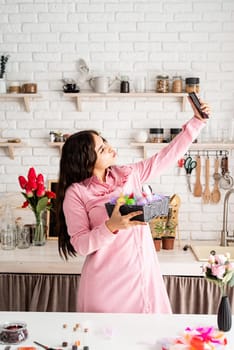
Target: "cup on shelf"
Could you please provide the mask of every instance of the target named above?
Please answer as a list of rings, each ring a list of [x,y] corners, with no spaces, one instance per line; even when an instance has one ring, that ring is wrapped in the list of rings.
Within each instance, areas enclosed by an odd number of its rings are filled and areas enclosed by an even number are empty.
[[[135,77],[134,82],[134,88],[135,92],[141,93],[145,92],[146,85],[146,81],[145,77]]]

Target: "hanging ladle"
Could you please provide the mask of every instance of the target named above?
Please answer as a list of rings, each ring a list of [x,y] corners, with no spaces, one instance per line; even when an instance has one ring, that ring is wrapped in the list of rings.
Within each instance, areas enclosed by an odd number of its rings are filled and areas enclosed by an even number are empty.
[[[221,160],[221,164],[222,176],[220,177],[219,184],[221,189],[227,190],[233,187],[233,179],[229,174],[228,163],[228,159],[227,155],[225,156],[223,156]]]

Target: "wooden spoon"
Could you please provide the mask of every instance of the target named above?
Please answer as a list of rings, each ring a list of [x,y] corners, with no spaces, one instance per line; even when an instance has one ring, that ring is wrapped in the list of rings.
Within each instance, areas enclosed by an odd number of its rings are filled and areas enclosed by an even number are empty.
[[[201,160],[199,155],[197,155],[196,160],[197,164],[196,169],[196,178],[195,182],[194,189],[193,193],[195,197],[201,197],[202,195],[202,187],[200,179],[201,169]]]
[[[209,180],[210,163],[210,161],[208,155],[205,161],[205,187],[204,191],[202,195],[203,202],[204,204],[208,204],[210,201],[211,193],[210,195]]]
[[[221,194],[219,189],[219,185],[220,175],[218,172],[219,166],[219,161],[218,156],[215,160],[215,166],[214,164],[215,172],[213,176],[214,178],[214,186],[213,190],[211,194],[211,203],[213,203],[215,204],[219,202],[221,198]]]

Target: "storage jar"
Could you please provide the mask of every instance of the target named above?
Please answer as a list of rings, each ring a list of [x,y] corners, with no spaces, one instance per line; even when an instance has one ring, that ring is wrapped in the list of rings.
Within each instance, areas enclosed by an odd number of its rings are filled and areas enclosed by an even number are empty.
[[[157,77],[156,88],[156,92],[159,93],[168,93],[169,91],[169,76],[167,75],[158,75]]]
[[[180,76],[173,76],[172,81],[172,92],[175,93],[181,93],[182,91],[182,77]]]
[[[164,139],[164,129],[162,128],[150,128],[149,135],[150,142],[157,143],[162,143]]]
[[[171,128],[170,131],[170,136],[171,140],[173,140],[175,136],[176,136],[180,133],[182,129],[180,128]]]
[[[185,79],[185,90],[187,93],[196,92],[194,93],[199,93],[200,89],[200,84],[199,86],[200,80],[198,77],[190,77]]]

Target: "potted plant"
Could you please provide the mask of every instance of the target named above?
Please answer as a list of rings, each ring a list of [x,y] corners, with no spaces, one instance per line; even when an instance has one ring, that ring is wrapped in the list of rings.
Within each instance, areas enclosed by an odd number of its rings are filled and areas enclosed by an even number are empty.
[[[165,225],[167,217],[159,217],[155,218],[150,221],[150,225],[152,237],[154,242],[155,248],[156,251],[160,251],[161,248],[162,238],[165,228]]]
[[[9,58],[9,55],[1,55],[0,62],[0,93],[6,93],[6,83],[4,79],[5,78],[6,66],[7,63]]]
[[[162,238],[162,249],[164,249],[169,250],[174,249],[174,244],[176,233],[176,223],[173,221],[169,221],[165,223],[165,227],[164,232]]]

